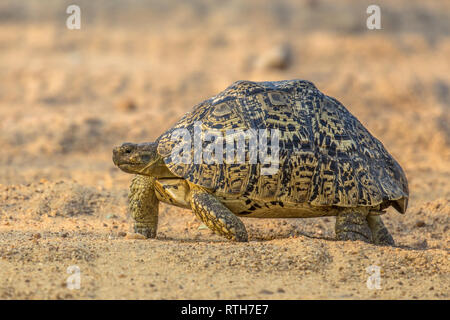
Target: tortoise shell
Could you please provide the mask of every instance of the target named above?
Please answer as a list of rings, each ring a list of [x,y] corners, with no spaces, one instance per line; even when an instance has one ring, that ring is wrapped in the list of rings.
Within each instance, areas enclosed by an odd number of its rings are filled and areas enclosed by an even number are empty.
[[[407,180],[401,167],[378,140],[337,100],[322,93],[311,82],[302,80],[288,80],[273,82],[262,82],[240,81],[234,83],[221,93],[197,105],[172,127],[158,138],[158,152],[163,158],[167,166],[172,173],[192,183],[208,189],[213,193],[241,195],[251,199],[284,203],[308,203],[314,206],[336,206],[341,207],[374,206],[380,205],[381,210],[391,205],[401,213],[405,212],[409,195]],[[279,140],[279,166],[277,171],[271,174],[263,174],[262,168],[268,164],[249,162],[249,147],[244,152],[246,161],[242,163],[214,163],[196,162],[183,163],[172,159],[172,152],[179,141],[173,135],[175,129],[187,129],[191,137],[195,136],[194,128],[196,123],[201,121],[201,129],[219,132],[225,137],[227,130],[278,130]],[[212,142],[202,141],[203,150]],[[191,160],[195,157],[193,148],[191,148]],[[226,158],[224,147],[222,159]]]

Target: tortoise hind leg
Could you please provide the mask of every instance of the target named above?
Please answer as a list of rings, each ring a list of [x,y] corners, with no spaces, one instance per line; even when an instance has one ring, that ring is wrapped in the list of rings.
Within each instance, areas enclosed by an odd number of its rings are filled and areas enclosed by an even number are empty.
[[[392,236],[384,224],[381,218],[381,216],[377,215],[368,215],[367,218],[368,223],[372,233],[374,243],[378,245],[387,245],[394,246],[395,242]]]
[[[211,230],[217,234],[225,237],[228,239],[243,242],[248,241],[248,236],[244,225],[240,219],[236,216],[227,208],[213,195],[201,190],[192,190],[191,199],[191,208],[198,218],[208,226]]]
[[[367,214],[367,211],[359,208],[350,208],[348,209],[344,209],[337,214],[335,228],[337,240],[350,240],[354,241],[359,240],[371,243],[372,241],[372,234],[368,222],[366,218]]]

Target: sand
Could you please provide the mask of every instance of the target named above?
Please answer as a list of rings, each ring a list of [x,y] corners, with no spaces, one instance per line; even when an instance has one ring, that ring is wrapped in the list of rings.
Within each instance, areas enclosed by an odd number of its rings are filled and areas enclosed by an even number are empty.
[[[29,1],[21,3],[7,0],[0,7],[0,299],[448,299],[450,291],[449,234],[450,216],[450,5],[444,1],[425,3],[417,1],[381,2],[383,30],[370,31],[365,26],[367,2],[347,1],[337,4],[320,1],[235,1],[225,2],[131,1],[128,5],[107,1],[79,1],[83,18],[80,30],[68,30],[65,25],[67,1]],[[250,243],[234,243],[214,235],[200,223],[190,211],[161,204],[157,239],[143,240],[132,233],[132,222],[127,211],[127,189],[132,177],[115,168],[111,160],[113,147],[127,141],[137,142],[152,141],[197,103],[219,92],[236,80],[280,80],[295,78],[312,80],[321,91],[338,99],[379,139],[404,168],[410,187],[409,209],[404,216],[390,208],[383,219],[396,241],[396,247],[383,247],[360,242],[334,241],[334,218],[300,219],[243,219],[249,233]],[[80,273],[80,288],[71,290],[66,284],[74,265]],[[380,270],[379,287],[370,286],[374,270]]]

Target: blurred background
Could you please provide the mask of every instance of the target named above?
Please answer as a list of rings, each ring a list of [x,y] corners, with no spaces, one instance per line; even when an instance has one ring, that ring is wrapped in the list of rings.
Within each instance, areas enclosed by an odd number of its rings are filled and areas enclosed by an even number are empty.
[[[277,80],[297,78],[311,80],[323,92],[337,98],[377,136],[408,171],[448,170],[450,143],[449,115],[450,93],[450,3],[446,1],[377,1],[381,9],[381,30],[369,30],[366,26],[368,1],[217,1],[75,1],[81,10],[81,30],[69,30],[66,26],[66,9],[73,1],[6,1],[0,3],[0,141],[2,148],[0,183],[31,181],[33,176],[51,177],[62,174],[83,180],[86,172],[101,183],[112,164],[109,157],[112,146],[127,141],[152,141],[194,105],[221,91],[236,80]]]
[[[51,178],[62,175],[83,180],[91,178],[97,183],[107,183],[112,165],[110,159],[111,147],[126,141],[152,141],[194,105],[221,91],[236,80],[277,80],[297,78],[311,80],[323,93],[336,97],[376,136],[380,139],[410,174],[414,187],[414,175],[429,170],[447,172],[450,146],[449,112],[450,94],[450,3],[446,1],[378,1],[381,11],[381,30],[369,30],[366,26],[368,1],[238,1],[173,1],[113,1],[23,1],[5,0],[0,3],[0,140],[2,148],[0,183],[29,182],[35,176]],[[66,7],[75,3],[81,8],[81,30],[69,30],[66,26]]]
[[[127,142],[153,141],[196,104],[218,93],[237,80],[269,81],[299,78],[311,81],[324,93],[338,99],[380,140],[406,171],[411,191],[410,208],[405,217],[392,213],[386,217],[387,224],[399,244],[418,249],[449,247],[450,167],[450,1],[402,0],[398,1],[250,0],[189,0],[128,0],[70,0],[1,0],[0,6],[0,185],[0,239],[12,245],[29,237],[57,239],[67,231],[79,244],[91,237],[116,237],[127,233],[131,224],[126,212],[126,194],[131,177],[114,167],[111,159],[112,147]],[[283,238],[305,234],[318,237],[334,237],[333,219],[294,220],[289,221],[245,222],[253,239]],[[159,237],[169,239],[173,237],[214,239],[189,212],[162,205]],[[81,8],[81,30],[71,30],[66,27],[66,8],[74,3]],[[368,30],[366,7],[375,3],[381,8],[381,30]],[[33,246],[10,257],[10,273],[2,279],[12,278],[19,261],[33,259]],[[0,297],[31,297],[14,285],[0,282]],[[93,283],[92,297],[117,297],[112,290],[103,296]],[[51,261],[53,255],[36,251],[38,261]],[[58,291],[49,286],[48,293],[37,297],[58,297]],[[90,247],[87,258],[106,251]],[[192,289],[195,294],[208,293],[209,283],[205,290]],[[394,297],[406,297],[399,290]],[[444,265],[439,255],[437,265]],[[259,266],[260,259],[256,257],[254,263]],[[47,284],[45,278],[38,287]]]

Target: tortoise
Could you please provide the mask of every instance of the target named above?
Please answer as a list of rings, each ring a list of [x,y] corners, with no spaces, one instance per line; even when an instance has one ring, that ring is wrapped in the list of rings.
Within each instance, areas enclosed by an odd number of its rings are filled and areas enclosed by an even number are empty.
[[[249,241],[245,226],[239,217],[269,218],[298,218],[336,216],[335,232],[337,240],[359,240],[380,245],[395,245],[394,240],[381,219],[385,209],[391,206],[403,215],[407,208],[409,193],[406,177],[401,167],[380,142],[337,100],[320,92],[313,83],[304,79],[267,82],[237,81],[217,95],[198,104],[154,142],[137,144],[127,143],[113,149],[113,163],[125,172],[135,174],[130,187],[129,200],[129,210],[135,221],[134,230],[148,238],[156,237],[158,218],[158,205],[160,201],[183,208],[191,209],[199,219],[215,233],[234,241]],[[278,154],[276,166],[268,167],[267,159],[262,156],[254,159],[250,145],[251,137],[248,132],[268,132],[265,139],[258,137],[259,142],[278,136],[278,150],[272,146],[271,153]],[[195,148],[179,148],[182,143],[180,132],[188,136],[202,138]],[[227,158],[223,146],[224,141],[237,151]],[[232,133],[243,133],[245,145],[239,145]],[[214,139],[205,139],[204,131],[216,132]],[[201,154],[213,156],[201,161],[192,161]],[[240,150],[241,161],[236,161]]]

